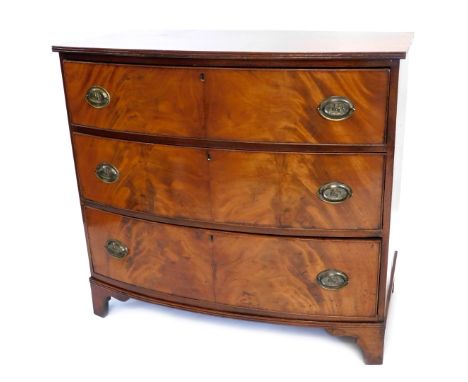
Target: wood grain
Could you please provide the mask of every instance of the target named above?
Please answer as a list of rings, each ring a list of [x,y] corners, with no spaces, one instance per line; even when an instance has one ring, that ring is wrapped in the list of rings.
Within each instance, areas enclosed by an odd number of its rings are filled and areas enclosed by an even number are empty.
[[[118,208],[83,198],[81,198],[82,205],[87,206],[109,212],[139,219],[160,223],[173,224],[188,227],[219,230],[234,232],[260,234],[283,236],[306,237],[341,238],[379,238],[383,237],[383,229],[361,229],[357,230],[343,229],[332,229],[288,228],[270,227],[221,223],[217,223],[210,221],[193,220],[184,218],[173,218],[165,217],[148,213]]]
[[[227,233],[214,235],[213,247],[214,263],[216,267],[215,289],[217,302],[238,306],[282,312],[309,314],[321,314],[333,316],[353,316],[370,317],[376,314],[379,256],[380,246],[379,241],[373,240],[359,241],[341,240],[300,239],[251,236]],[[345,272],[350,278],[349,285],[338,290],[325,290],[318,285],[316,277],[319,272],[331,268]]]
[[[63,72],[67,102],[71,122],[101,128],[107,128],[119,131],[148,132],[174,136],[204,136],[202,84],[197,70],[170,68],[157,68],[141,66],[96,64],[63,61]],[[89,88],[97,85],[103,87],[110,93],[111,100],[108,106],[101,109],[94,108],[86,102],[85,96]]]
[[[179,227],[133,219],[89,208],[85,208],[89,244],[94,272],[119,281],[172,295],[198,299],[252,310],[269,311],[272,315],[285,313],[315,316],[373,317],[376,313],[378,272],[380,249],[380,240],[336,240],[281,238],[266,236],[229,233]],[[320,287],[315,277],[322,269],[336,268],[348,274],[350,284],[339,290],[327,290]],[[109,238],[121,240],[129,249],[129,254],[124,259],[116,259],[108,255],[103,245]]]
[[[386,153],[388,149],[386,144],[364,144],[360,145],[350,144],[324,144],[302,143],[249,142],[235,141],[211,140],[203,138],[190,138],[159,136],[140,133],[121,132],[112,130],[101,129],[72,124],[70,127],[72,132],[128,141],[136,141],[144,143],[152,143],[175,146],[190,147],[228,149],[247,151],[263,151],[286,152],[294,152],[299,153],[303,152],[318,153],[359,153],[363,152],[378,153]]]
[[[78,134],[73,134],[73,142],[76,154],[75,158],[81,194],[86,198],[114,206],[139,211],[143,211],[174,218],[192,218],[202,220],[211,220],[209,196],[210,192],[208,163],[205,150],[127,142],[100,138]],[[95,167],[102,162],[109,162],[118,168],[120,175],[119,179],[116,183],[108,184],[99,180],[95,174]]]
[[[372,154],[360,155],[272,153],[245,152],[222,150],[210,150],[211,198],[213,221],[218,222],[287,228],[320,229],[377,229],[381,226],[382,170],[384,159],[382,155]],[[333,181],[345,182],[353,189],[353,196],[341,204],[331,204],[321,201],[317,194],[319,186]]]
[[[68,106],[72,124],[119,131],[137,132],[162,136],[234,141],[329,144],[380,144],[385,142],[386,115],[389,73],[387,69],[325,69],[305,70],[176,68],[82,63],[65,61],[63,67]],[[354,102],[356,110],[349,119],[342,121],[329,121],[321,117],[316,109],[322,101],[332,95],[346,96]],[[88,105],[84,97],[88,88],[95,85],[103,86],[111,93],[111,103],[106,107],[98,110]]]
[[[212,270],[209,235],[207,231],[172,226],[141,221],[99,211],[95,209],[85,208],[84,210],[87,227],[88,244],[91,255],[93,271],[107,276],[113,279],[172,295],[178,295],[190,298],[212,301],[214,297],[212,283]],[[126,257],[119,259],[111,256],[106,252],[105,243],[111,239],[120,241],[128,247],[129,253]]]
[[[150,213],[164,217],[185,218],[215,223],[265,227],[313,229],[379,229],[381,225],[382,175],[384,156],[376,154],[309,154],[246,152],[231,150],[211,150],[175,147],[114,140],[73,133],[73,139],[81,193],[84,198],[119,208]],[[319,186],[334,181],[344,182],[353,189],[352,198],[340,204],[331,204],[321,201],[317,194]],[[109,184],[101,182],[95,175],[96,165],[101,162],[110,162],[119,169],[120,179],[115,183]]]
[[[237,141],[276,142],[294,142],[360,144],[381,143],[385,141],[386,114],[389,74],[388,69],[360,70],[319,70],[225,69],[207,70],[205,76],[206,128],[208,137],[215,139],[231,139]],[[349,97],[355,105],[356,110],[350,118],[342,121],[329,121],[319,115],[317,108],[322,101],[333,95]]]

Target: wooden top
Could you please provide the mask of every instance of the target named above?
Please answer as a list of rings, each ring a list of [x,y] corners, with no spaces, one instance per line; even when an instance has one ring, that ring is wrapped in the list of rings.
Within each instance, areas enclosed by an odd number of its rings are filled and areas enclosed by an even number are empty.
[[[287,59],[404,59],[411,43],[413,33],[382,33],[287,31],[158,31],[156,32],[134,32],[117,35],[106,36],[75,44],[56,45],[51,48],[55,52],[100,54],[126,56],[178,58],[254,59],[260,58]]]

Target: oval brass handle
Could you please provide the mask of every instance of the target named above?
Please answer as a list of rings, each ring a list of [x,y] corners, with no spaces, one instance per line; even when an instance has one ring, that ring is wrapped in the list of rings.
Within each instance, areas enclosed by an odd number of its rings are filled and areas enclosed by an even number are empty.
[[[104,162],[102,162],[97,165],[95,172],[96,176],[102,181],[106,183],[113,183],[117,181],[119,177],[119,172],[117,168],[111,164]]]
[[[128,255],[128,248],[124,244],[117,240],[108,240],[105,245],[105,248],[109,255],[120,259]]]
[[[344,120],[348,118],[352,115],[355,110],[355,107],[353,103],[349,98],[342,96],[331,96],[320,103],[318,110],[321,116],[327,120],[338,121]]]
[[[331,182],[323,185],[319,188],[318,193],[319,198],[323,201],[330,203],[341,203],[343,202],[352,196],[352,192],[351,188],[347,185],[343,183],[335,181],[336,182]]]
[[[320,286],[325,289],[329,289],[334,290],[339,289],[345,287],[348,283],[348,277],[345,273],[338,270],[332,269],[328,269],[321,272],[317,275],[317,280]]]
[[[90,105],[95,108],[103,108],[107,106],[110,102],[110,95],[108,91],[104,88],[99,86],[94,86],[90,88],[89,88],[86,94],[85,98],[89,105]]]

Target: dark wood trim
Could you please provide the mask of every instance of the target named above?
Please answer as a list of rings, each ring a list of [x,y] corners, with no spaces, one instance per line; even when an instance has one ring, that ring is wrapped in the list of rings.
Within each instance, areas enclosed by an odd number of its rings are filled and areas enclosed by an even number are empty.
[[[240,150],[247,151],[299,152],[322,153],[387,153],[387,146],[384,144],[366,144],[362,145],[350,144],[318,144],[296,143],[272,143],[237,141],[214,140],[195,138],[185,138],[165,136],[160,136],[130,132],[123,132],[112,130],[96,128],[73,124],[70,124],[71,131],[78,133],[108,138],[128,141],[188,147]]]
[[[345,230],[315,229],[282,228],[272,227],[259,227],[243,225],[214,223],[180,218],[168,218],[147,213],[117,208],[86,199],[82,198],[82,205],[108,212],[126,216],[133,218],[155,222],[195,228],[208,229],[218,231],[224,231],[255,234],[285,236],[295,237],[328,238],[372,238],[377,239],[382,237],[382,230],[357,230],[353,229]]]
[[[344,327],[326,328],[326,331],[330,334],[336,336],[343,336],[355,338],[356,343],[362,351],[366,365],[381,365],[383,362],[385,327],[385,323],[383,323],[378,326],[372,326],[372,327],[364,325],[360,327]]]
[[[129,298],[127,294],[119,292],[115,290],[110,289],[106,287],[102,284],[94,282],[90,277],[90,283],[92,295],[93,309],[95,314],[101,317],[105,317],[108,312],[108,303],[111,297],[115,298],[123,302],[127,301]]]
[[[389,310],[391,297],[394,291],[394,279],[398,254],[398,251],[395,251],[393,257],[391,273],[387,291],[385,316],[385,320],[387,319]]]
[[[284,323],[296,325],[311,326],[319,326],[326,327],[328,323],[340,323],[348,324],[365,322],[373,324],[382,322],[376,316],[370,317],[360,317],[326,316],[322,315],[314,316],[309,316],[256,309],[252,308],[245,308],[212,302],[192,299],[179,296],[171,295],[139,287],[121,282],[96,273],[92,273],[91,281],[103,284],[108,288],[127,295],[132,298],[171,307],[180,308],[185,310],[225,317],[237,318],[274,323]]]
[[[399,60],[393,62],[390,74],[390,85],[389,100],[387,118],[387,152],[385,168],[384,197],[382,219],[382,225],[383,233],[381,267],[379,279],[378,310],[379,317],[383,319],[385,315],[386,303],[386,288],[389,245],[390,228],[393,181],[394,154],[395,144],[396,122],[399,73]]]
[[[60,46],[52,46],[52,51],[70,54],[80,54],[105,55],[121,57],[169,58],[182,59],[205,59],[238,60],[260,60],[264,59],[273,60],[334,60],[334,59],[345,60],[364,59],[369,60],[402,59],[406,58],[406,52],[296,52],[250,52],[194,51],[160,50],[117,49],[101,48],[74,47]]]
[[[145,65],[167,66],[188,67],[212,67],[227,68],[231,67],[242,68],[261,68],[282,69],[286,68],[297,69],[311,69],[318,68],[322,69],[333,68],[333,69],[340,68],[366,69],[375,68],[390,68],[392,59],[381,59],[377,60],[367,59],[353,59],[349,60],[331,59],[316,59],[300,60],[296,59],[278,60],[263,59],[259,58],[255,60],[229,59],[219,59],[211,58],[207,59],[197,58],[178,58],[154,57],[96,54],[82,53],[72,53],[60,52],[64,60],[88,62]]]

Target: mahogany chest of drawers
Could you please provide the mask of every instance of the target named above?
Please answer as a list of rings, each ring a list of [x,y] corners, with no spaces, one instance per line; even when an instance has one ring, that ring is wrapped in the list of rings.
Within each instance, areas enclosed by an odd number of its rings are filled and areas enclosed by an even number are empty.
[[[388,277],[390,221],[400,59],[404,59],[411,39],[411,34],[350,34],[299,32],[161,32],[153,35],[94,42],[83,46],[53,46],[60,56],[74,157],[88,246],[94,313],[105,316],[111,296],[120,300],[131,298],[204,313],[275,323],[323,327],[332,334],[355,337],[368,364],[382,363],[385,324],[393,277]]]

